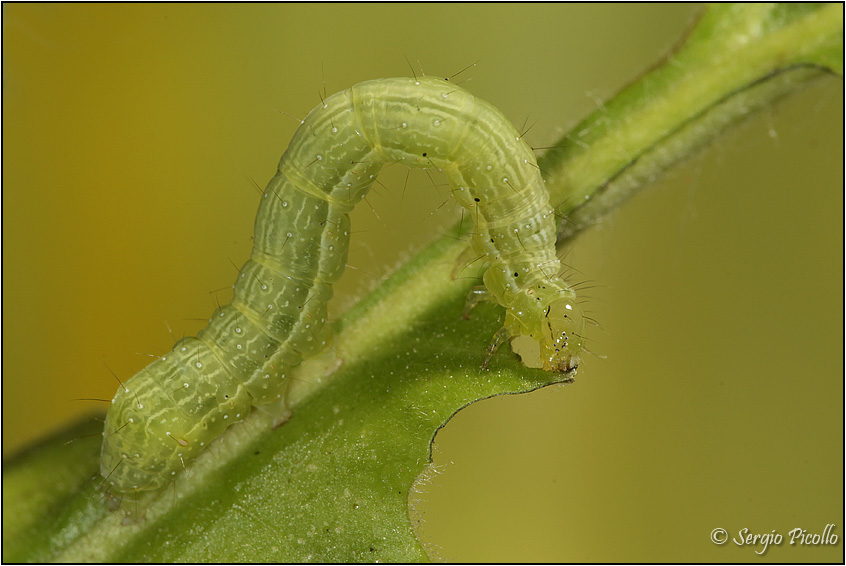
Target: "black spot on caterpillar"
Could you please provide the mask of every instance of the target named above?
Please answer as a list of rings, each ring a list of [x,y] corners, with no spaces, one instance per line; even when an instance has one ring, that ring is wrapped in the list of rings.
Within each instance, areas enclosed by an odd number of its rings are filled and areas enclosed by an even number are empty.
[[[576,369],[585,324],[573,290],[557,277],[561,267],[555,248],[555,219],[533,152],[499,110],[445,80],[423,77],[372,80],[331,96],[309,114],[295,134],[264,194],[255,222],[255,241],[251,257],[239,271],[232,302],[217,309],[208,325],[194,337],[186,338],[119,388],[106,419],[100,471],[116,492],[158,490],[230,426],[250,413],[252,407],[283,400],[287,372],[325,347],[330,334],[326,306],[346,264],[350,231],[349,211],[366,195],[383,164],[398,162],[414,167],[436,167],[445,172],[456,200],[471,212],[476,225],[470,246],[490,264],[484,275],[485,293],[506,309],[505,322],[488,347],[488,359],[506,339],[527,335],[539,344],[544,369],[569,373]],[[484,296],[477,290],[468,305]]]

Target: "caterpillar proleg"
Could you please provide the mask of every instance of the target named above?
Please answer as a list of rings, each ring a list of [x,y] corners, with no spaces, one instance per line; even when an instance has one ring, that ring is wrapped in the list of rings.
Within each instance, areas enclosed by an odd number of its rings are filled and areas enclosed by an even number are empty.
[[[506,339],[527,335],[539,344],[544,370],[573,373],[581,350],[584,321],[573,290],[558,277],[561,267],[555,248],[555,217],[532,150],[499,110],[446,80],[421,77],[365,81],[328,98],[310,113],[297,130],[263,196],[255,222],[255,241],[251,257],[240,270],[231,304],[220,307],[197,337],[186,338],[118,388],[106,420],[100,470],[113,490],[123,493],[161,489],[230,425],[244,418],[253,407],[283,400],[287,372],[325,347],[330,335],[326,306],[346,264],[350,230],[349,212],[364,197],[384,164],[399,162],[412,167],[435,167],[445,172],[456,200],[470,212],[475,224],[470,246],[490,264],[483,277],[487,295],[506,309],[504,324],[489,347],[489,358]]]

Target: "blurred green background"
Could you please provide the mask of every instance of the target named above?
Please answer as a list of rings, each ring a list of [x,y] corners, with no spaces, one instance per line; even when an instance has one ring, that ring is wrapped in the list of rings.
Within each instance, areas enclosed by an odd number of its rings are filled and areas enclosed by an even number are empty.
[[[362,80],[410,74],[408,59],[418,72],[446,76],[479,62],[455,79],[502,110],[517,125],[536,123],[526,138],[534,146],[545,146],[651,64],[680,37],[699,8],[691,5],[73,5],[5,4],[4,9],[3,240],[3,454],[7,455],[79,416],[106,410],[104,404],[74,398],[111,398],[117,384],[107,368],[126,379],[184,334],[196,334],[219,300],[226,303],[237,268],[248,256],[258,191],[270,177],[298,122],[318,102],[324,79],[329,94]],[[457,415],[436,439],[438,473],[412,507],[422,518],[421,539],[450,561],[623,561],[832,562],[843,561],[843,86],[830,77],[725,136],[704,155],[676,170],[575,242],[565,259],[590,284],[588,308],[603,327],[591,331],[591,350],[574,385],[480,402]],[[354,213],[350,269],[338,289],[336,314],[402,259],[443,231],[459,215],[444,186],[435,191],[424,171],[386,170],[369,201]],[[786,541],[759,557],[752,548],[710,543],[711,529],[785,534],[796,527],[820,533],[829,522],[840,539],[835,547],[790,546]]]

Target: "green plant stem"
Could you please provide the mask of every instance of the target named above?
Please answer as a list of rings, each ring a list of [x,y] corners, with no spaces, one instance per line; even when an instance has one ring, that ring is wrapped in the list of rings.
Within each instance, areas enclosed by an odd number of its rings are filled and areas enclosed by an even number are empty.
[[[498,355],[491,371],[478,370],[486,342],[499,325],[500,311],[485,305],[473,312],[473,322],[459,320],[465,295],[476,279],[450,277],[466,244],[460,237],[470,226],[463,226],[423,250],[339,320],[334,351],[344,366],[332,373],[333,361],[325,356],[306,361],[292,382],[288,397],[295,417],[283,427],[270,431],[271,416],[255,411],[248,426],[232,427],[209,456],[197,459],[177,488],[143,503],[146,521],[122,527],[121,514],[107,512],[92,477],[96,474],[100,437],[84,438],[66,448],[58,437],[4,465],[4,559],[10,561],[373,561],[415,561],[427,558],[407,518],[407,501],[415,479],[426,473],[433,436],[460,408],[488,396],[529,391],[555,382],[560,377],[524,368],[514,356]],[[842,74],[843,17],[840,5],[720,5],[709,8],[676,51],[577,125],[540,162],[553,202],[567,219],[560,222],[560,242],[566,242],[731,125],[825,73]],[[86,425],[67,433],[77,438],[99,427]]]
[[[811,6],[807,5],[723,4],[709,7],[687,37],[662,63],[633,82],[563,137],[540,161],[553,203],[558,203],[558,213],[564,217],[559,232],[561,239],[568,239],[600,219],[670,167],[684,161],[726,129],[814,79],[832,73],[843,75],[843,53],[842,7],[838,5]]]

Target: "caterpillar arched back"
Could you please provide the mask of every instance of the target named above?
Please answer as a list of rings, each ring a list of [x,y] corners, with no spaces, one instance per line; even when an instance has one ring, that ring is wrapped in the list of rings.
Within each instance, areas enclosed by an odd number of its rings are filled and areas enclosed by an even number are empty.
[[[250,260],[240,269],[231,303],[219,308],[199,335],[179,341],[171,351],[142,370],[118,389],[106,419],[100,471],[116,492],[155,490],[167,486],[174,475],[231,425],[245,417],[256,406],[283,400],[287,372],[325,347],[330,335],[326,306],[345,267],[350,234],[349,212],[366,194],[383,165],[397,161],[412,167],[436,167],[446,174],[454,196],[476,222],[470,246],[490,264],[483,278],[488,296],[507,309],[503,326],[490,342],[489,358],[506,339],[526,335],[539,343],[544,370],[574,372],[581,349],[584,321],[573,290],[558,278],[561,267],[555,248],[555,218],[532,150],[498,109],[443,79],[423,77],[370,80],[329,97],[306,117],[291,141],[263,195],[255,223],[255,241]]]

